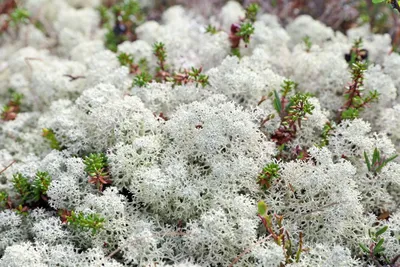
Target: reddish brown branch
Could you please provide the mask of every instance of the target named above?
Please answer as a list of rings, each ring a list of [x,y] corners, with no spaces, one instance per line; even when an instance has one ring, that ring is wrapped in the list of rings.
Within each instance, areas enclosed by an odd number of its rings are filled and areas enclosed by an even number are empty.
[[[0,175],[1,174],[5,171],[15,163],[17,162],[15,161],[14,159],[11,163],[2,170],[0,171]]]

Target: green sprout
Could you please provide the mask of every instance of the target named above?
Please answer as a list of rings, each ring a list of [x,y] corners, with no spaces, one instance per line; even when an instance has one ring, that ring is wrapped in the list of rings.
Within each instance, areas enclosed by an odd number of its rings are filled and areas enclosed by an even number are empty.
[[[114,5],[111,9],[101,6],[98,10],[100,14],[101,20],[104,26],[107,30],[105,37],[105,44],[106,48],[114,52],[117,52],[118,46],[121,43],[128,40],[133,41],[136,39],[135,31],[135,27],[143,21],[144,17],[143,13],[138,2],[134,0],[126,0]],[[113,27],[112,25],[110,15],[112,14],[115,20],[113,24],[115,25]]]
[[[297,93],[288,99],[288,94],[296,89],[297,85],[296,83],[290,80],[285,80],[281,87],[281,97],[276,90],[272,93],[274,94],[273,105],[275,109],[279,115],[281,119],[281,124],[280,126],[271,137],[277,144],[281,148],[280,155],[282,156],[285,148],[284,144],[286,144],[292,140],[296,135],[298,128],[301,128],[301,122],[307,119],[307,115],[311,115],[315,107],[311,103],[309,100],[312,94],[306,93]],[[305,156],[304,151],[301,155]],[[299,125],[297,129],[296,123]]]
[[[217,33],[218,33],[218,31],[216,27],[212,25],[208,25],[206,28],[206,33],[209,33],[213,35]]]
[[[157,81],[165,81],[171,75],[168,71],[168,66],[166,63],[167,54],[166,51],[165,44],[161,42],[155,42],[153,46],[153,53],[157,58],[158,59],[157,64],[156,73],[155,77]]]
[[[375,232],[370,230],[368,231],[371,242],[369,245],[367,245],[360,243],[359,245],[362,251],[374,261],[377,265],[378,266],[382,266],[379,262],[379,261],[384,262],[386,267],[387,266],[396,266],[395,264],[397,260],[400,257],[395,257],[391,262],[384,253],[385,251],[384,243],[385,239],[380,236],[388,230],[388,226],[383,226]]]
[[[143,72],[135,76],[135,77],[133,81],[133,86],[143,87],[147,86],[148,83],[152,81],[152,76],[147,72]]]
[[[39,201],[42,197],[44,200],[48,200],[45,196],[47,193],[48,188],[51,182],[51,178],[48,172],[44,172],[38,171],[32,184],[32,188],[33,198],[34,201]]]
[[[237,48],[231,48],[231,52],[233,56],[235,56],[239,58],[241,58],[240,48],[236,47]]]
[[[21,100],[24,98],[23,94],[18,93],[13,90],[14,89],[8,89],[11,94],[11,98],[7,104],[3,106],[2,112],[1,113],[1,117],[4,121],[8,121],[13,120],[17,117],[17,115],[20,111]]]
[[[102,228],[103,228],[103,224],[105,220],[104,218],[100,217],[100,215],[96,214],[89,214],[85,215],[85,214],[81,212],[77,213],[73,211],[71,211],[71,215],[66,217],[66,220],[72,227],[84,230],[92,230],[92,234],[96,234],[96,232]]]
[[[38,202],[41,198],[47,201],[46,195],[49,186],[51,182],[51,178],[49,174],[45,172],[38,171],[35,176],[32,183],[30,182],[28,178],[19,173],[14,174],[13,177],[12,182],[14,186],[14,190],[18,193],[21,200],[23,204],[33,202]]]
[[[386,158],[382,156],[377,148],[375,148],[373,152],[372,159],[373,160],[370,160],[366,152],[364,152],[364,156],[365,162],[367,166],[369,172],[373,172],[376,175],[379,171],[380,173],[381,169],[396,158],[398,157],[398,155],[394,155],[386,159]]]
[[[347,119],[352,120],[359,117],[359,110],[358,110],[354,108],[350,108],[342,112],[341,117],[342,120]]]
[[[13,175],[13,177],[12,181],[15,191],[19,194],[20,198],[24,203],[30,201],[32,196],[32,188],[30,183],[27,177],[23,176],[21,173],[17,173]]]
[[[24,206],[20,204],[14,211],[18,214],[23,216],[27,216],[29,214],[28,211],[30,209],[26,206]]]
[[[257,184],[259,184],[263,190],[266,190],[270,188],[272,184],[272,182],[280,177],[279,173],[280,169],[279,165],[275,163],[269,163],[263,168],[262,172],[258,175],[257,180]]]
[[[156,42],[153,46],[153,54],[157,57],[158,61],[157,64],[158,64],[160,69],[162,70],[166,70],[165,62],[167,57],[166,49],[165,48],[165,44],[161,42]]]
[[[111,30],[107,32],[105,36],[105,44],[106,48],[114,52],[117,52],[118,48],[117,48],[119,43],[121,43],[127,40],[127,38],[123,35],[118,35],[114,33],[115,32]]]
[[[311,48],[312,48],[312,44],[311,39],[309,36],[306,36],[302,39],[304,44],[306,48],[306,52],[310,52]]]
[[[105,184],[111,184],[112,181],[107,178],[109,178],[107,159],[107,158],[104,153],[93,153],[88,156],[84,158],[85,171],[89,174],[90,178],[88,183],[95,184],[99,190],[100,191],[102,191],[104,183]]]
[[[360,38],[354,40],[354,42],[349,54],[347,54],[346,53],[345,58],[348,63],[350,68],[352,68],[354,63],[365,61],[366,61],[368,57],[368,53],[366,49],[362,49],[363,44],[363,40],[361,36]]]
[[[23,94],[15,92],[12,92],[10,103],[15,106],[19,106],[21,105],[21,101],[24,97]]]
[[[141,10],[140,5],[137,0],[130,0],[126,1],[122,1],[122,3],[113,6],[112,8],[113,14],[121,16],[122,22],[128,22],[130,21],[132,17],[136,17],[137,19],[141,19],[143,15]]]
[[[352,82],[344,94],[346,101],[344,105],[340,108],[339,117],[339,122],[344,119],[353,119],[359,117],[359,112],[363,111],[367,104],[378,101],[379,97],[379,93],[376,90],[369,92],[368,96],[364,97],[362,96],[364,81],[364,74],[367,68],[367,63],[360,62],[356,61],[352,66],[351,72],[352,78]]]
[[[85,170],[90,176],[94,176],[103,171],[107,166],[107,158],[104,153],[91,153],[90,155],[85,157],[84,160]]]
[[[46,140],[50,142],[50,147],[53,149],[57,150],[61,150],[61,147],[59,141],[57,139],[55,134],[53,130],[48,128],[43,128],[42,131],[42,135]]]
[[[134,59],[133,55],[125,53],[120,53],[117,57],[119,61],[122,66],[128,66],[128,67],[132,65],[134,63]]]
[[[256,21],[257,13],[258,13],[260,8],[258,4],[254,3],[251,3],[246,9],[246,19],[247,19],[254,23]]]
[[[11,22],[15,25],[17,25],[29,21],[30,14],[29,13],[26,9],[18,8],[17,8],[13,10],[14,11],[10,14]]]
[[[138,63],[139,68],[141,71],[142,72],[149,72],[149,69],[147,60],[145,58],[141,58]]]
[[[193,67],[191,68],[191,72],[188,73],[191,78],[196,82],[196,87],[199,83],[202,87],[206,87],[204,86],[209,85],[208,78],[210,78],[206,75],[201,73],[202,72],[202,68],[197,69]]]
[[[274,90],[274,96],[273,105],[278,114],[280,114],[281,115],[284,108],[285,108],[283,105],[285,104],[288,94],[296,89],[298,85],[297,83],[291,80],[284,80],[282,84],[281,85],[281,89],[280,91],[282,95],[281,94],[281,98],[276,90]],[[289,107],[290,106],[286,106],[286,110],[286,112]]]
[[[8,194],[6,192],[2,191],[0,191],[0,209],[3,209],[7,207],[8,206],[9,198]]]
[[[299,239],[297,243],[297,249],[294,245],[296,244],[292,241],[293,236],[284,228],[283,222],[284,216],[280,216],[276,214],[272,215],[274,216],[268,214],[268,207],[266,203],[262,200],[258,202],[257,208],[258,212],[257,216],[260,218],[263,225],[269,234],[274,240],[275,243],[283,248],[285,259],[285,263],[284,265],[300,261],[301,253],[309,249],[303,247],[303,234],[301,231],[299,234]]]
[[[241,37],[245,44],[249,44],[250,40],[250,36],[253,34],[255,29],[252,23],[248,22],[241,24],[239,31],[235,34],[240,37]]]
[[[109,11],[107,7],[103,5],[99,5],[101,6],[97,7],[97,12],[98,10],[101,20],[101,24],[106,26],[109,27],[110,27],[111,21],[111,17]]]
[[[307,93],[296,93],[295,95],[290,98],[288,113],[288,114],[284,119],[283,123],[282,124],[291,128],[297,121],[300,129],[301,127],[301,121],[306,119],[307,114],[312,116],[312,111],[313,111],[315,107],[309,101],[309,97],[310,99],[311,95]]]
[[[321,136],[322,138],[322,140],[319,145],[316,145],[321,148],[327,146],[329,143],[329,136],[331,136],[331,132],[335,129],[334,123],[332,122],[326,122],[323,128]]]

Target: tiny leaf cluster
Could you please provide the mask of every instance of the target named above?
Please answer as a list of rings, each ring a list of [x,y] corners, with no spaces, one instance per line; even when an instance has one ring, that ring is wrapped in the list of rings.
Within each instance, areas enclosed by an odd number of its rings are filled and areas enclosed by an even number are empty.
[[[259,184],[263,190],[265,190],[271,187],[272,182],[280,177],[279,173],[280,169],[279,165],[276,163],[269,163],[264,167],[262,171],[258,176],[257,180],[257,184]]]
[[[396,158],[398,157],[398,155],[394,155],[386,159],[383,155],[382,157],[380,152],[376,147],[373,152],[372,158],[370,161],[369,157],[365,151],[364,153],[364,157],[366,165],[367,165],[368,171],[374,173],[375,175],[379,172],[380,172],[383,167],[387,165],[387,163],[391,162],[392,161]]]
[[[255,21],[257,14],[259,10],[259,6],[254,3],[249,5],[246,9],[246,17],[239,23],[235,23],[231,25],[229,37],[231,44],[231,50],[232,54],[236,56],[241,57],[240,52],[240,42],[243,41],[246,47],[250,42],[250,38],[253,33],[255,29],[253,24]]]
[[[7,208],[12,209],[14,203],[16,203],[17,207],[16,209],[20,211],[24,210],[25,211],[30,207],[36,206],[40,200],[47,201],[47,191],[50,185],[51,181],[51,177],[47,172],[37,171],[33,179],[29,179],[29,178],[20,173],[14,173],[12,181],[13,189],[17,194],[17,198],[12,200],[6,192],[2,191],[0,193],[0,208],[3,209]]]
[[[96,234],[103,226],[105,219],[103,218],[98,214],[93,213],[89,214],[85,214],[82,212],[78,212],[71,211],[69,216],[66,216],[66,222],[73,227],[79,229],[86,231],[91,230],[92,234]]]
[[[23,99],[23,95],[14,91],[11,89],[10,88],[11,94],[11,98],[7,104],[3,106],[3,109],[1,115],[2,120],[7,121],[15,120],[15,119],[20,111],[21,101]]]
[[[367,96],[363,96],[364,75],[367,68],[367,64],[362,62],[354,62],[351,69],[352,81],[350,85],[347,89],[344,94],[346,101],[343,105],[339,110],[339,116],[338,120],[339,122],[344,119],[354,119],[359,117],[359,114],[369,103],[377,101],[379,97],[379,93],[375,90],[370,92]]]
[[[93,153],[84,158],[85,171],[88,173],[89,177],[89,183],[96,185],[99,191],[103,191],[103,185],[107,184],[111,184],[112,182],[109,178],[107,159],[107,158],[104,153]]]
[[[57,150],[61,150],[61,146],[59,142],[56,137],[55,133],[52,129],[44,128],[42,130],[42,136],[50,143],[50,147],[53,149]]]
[[[268,208],[267,204],[263,201],[258,201],[258,217],[261,219],[262,223],[270,236],[272,237],[275,243],[283,248],[285,258],[285,262],[282,266],[295,262],[300,262],[301,253],[310,250],[303,247],[303,234],[301,231],[299,235],[298,245],[297,250],[294,246],[294,242],[292,239],[292,235],[284,228],[283,221],[284,217],[276,214],[272,216],[268,214]]]

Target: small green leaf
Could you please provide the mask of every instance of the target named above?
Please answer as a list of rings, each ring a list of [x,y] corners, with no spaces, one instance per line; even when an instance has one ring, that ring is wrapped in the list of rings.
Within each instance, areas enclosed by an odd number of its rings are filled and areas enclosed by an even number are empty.
[[[371,171],[371,164],[368,157],[367,153],[364,151],[364,155],[365,161],[367,165],[368,171]]]
[[[275,110],[279,113],[277,114],[281,114],[282,110],[282,108],[279,96],[277,91],[275,89],[274,91],[274,97],[275,95],[274,102],[274,106]]]
[[[385,250],[386,249],[382,247],[383,243],[384,243],[384,239],[382,237],[376,245],[373,252],[375,253],[373,254],[379,254]]]
[[[379,236],[385,232],[387,231],[388,227],[389,226],[385,226],[383,227],[377,231],[375,235],[378,237]]]
[[[359,245],[362,250],[366,253],[369,253],[370,252],[368,248],[363,244],[360,243]]]
[[[267,204],[263,201],[259,201],[258,204],[258,212],[260,215],[264,215],[266,213],[267,209]]]
[[[378,161],[379,163],[380,157],[380,153],[378,149],[376,148],[375,147],[373,154],[372,163],[373,167]]]
[[[377,4],[385,1],[386,0],[372,0],[372,3]]]
[[[384,165],[385,165],[390,162],[394,160],[394,159],[398,157],[398,155],[395,155],[390,157],[384,161]]]

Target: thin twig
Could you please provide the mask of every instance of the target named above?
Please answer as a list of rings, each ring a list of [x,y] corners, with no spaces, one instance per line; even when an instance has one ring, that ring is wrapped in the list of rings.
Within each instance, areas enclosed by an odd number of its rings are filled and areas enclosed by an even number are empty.
[[[31,66],[30,61],[35,60],[42,61],[43,63],[43,60],[39,58],[27,57],[25,57],[24,60],[26,64],[27,64],[31,71],[32,71],[32,64]]]
[[[400,254],[399,254],[393,258],[390,264],[393,266],[397,266],[396,263],[400,258]]]
[[[70,74],[66,74],[62,76],[64,76],[70,78],[70,82],[73,81],[78,80],[76,79],[86,78],[86,77],[82,75],[74,76]]]
[[[16,162],[14,159],[11,163],[2,170],[0,171],[0,175],[1,174],[14,164]]]
[[[305,213],[300,215],[301,216],[303,216],[315,213],[317,212],[324,211],[324,209],[337,205],[343,203],[341,202],[334,202],[329,204],[328,204],[318,209],[311,211]]]
[[[229,266],[229,267],[233,267],[243,256],[250,252],[255,247],[268,240],[272,235],[271,234],[266,237],[260,240],[253,245],[254,246],[249,247],[246,249],[239,255],[233,260]]]

